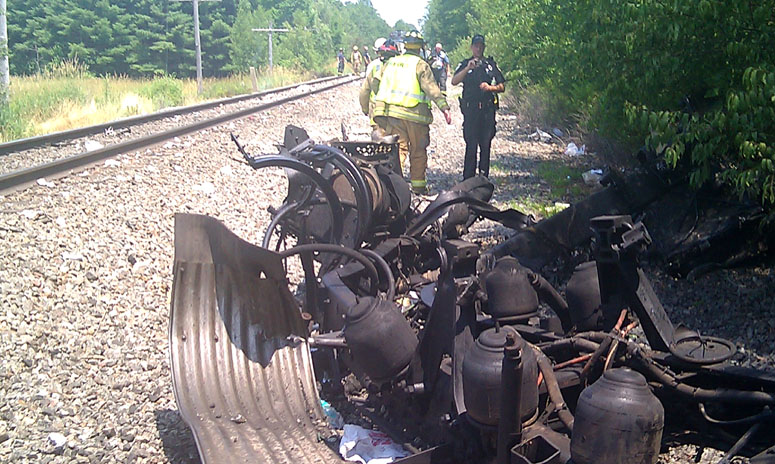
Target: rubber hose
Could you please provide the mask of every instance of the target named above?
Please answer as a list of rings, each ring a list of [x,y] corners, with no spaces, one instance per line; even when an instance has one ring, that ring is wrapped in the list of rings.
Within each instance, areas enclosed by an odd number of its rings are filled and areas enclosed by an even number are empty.
[[[361,249],[359,251],[376,262],[377,265],[381,268],[387,279],[386,301],[393,301],[395,294],[395,279],[389,266],[382,256],[370,249]]]
[[[560,419],[570,432],[572,432],[575,419],[566,404],[563,397],[550,360],[542,351],[535,346],[527,343],[535,352],[539,369],[543,376],[546,384],[547,392],[551,400],[555,405],[555,409]]]
[[[567,303],[551,284],[542,276],[535,273],[529,272],[528,277],[540,299],[546,303],[552,308],[559,318],[564,332],[567,333],[573,326]]]
[[[368,258],[358,251],[347,248],[340,245],[330,244],[303,244],[279,252],[280,256],[284,259],[297,254],[307,252],[326,252],[342,254],[347,256],[357,261],[364,266],[370,278],[370,292],[376,296],[378,293],[378,286],[379,276],[375,266]]]
[[[627,344],[628,353],[639,361],[648,374],[664,385],[690,398],[701,402],[714,401],[741,404],[752,404],[775,405],[775,394],[759,391],[734,390],[730,389],[707,389],[691,386],[680,382],[672,376],[663,371],[656,363],[643,353],[641,348],[637,344],[630,342]]]

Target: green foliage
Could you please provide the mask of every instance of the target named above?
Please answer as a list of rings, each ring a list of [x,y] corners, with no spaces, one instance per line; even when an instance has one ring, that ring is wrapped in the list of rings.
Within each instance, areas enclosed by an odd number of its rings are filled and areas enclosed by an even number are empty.
[[[96,75],[125,75],[135,77],[150,77],[158,75],[195,76],[195,66],[192,3],[163,0],[59,0],[42,2],[38,0],[14,0],[8,4],[11,73],[18,75],[41,74],[52,64],[76,58]],[[335,59],[335,49],[371,45],[377,37],[387,35],[391,29],[377,14],[369,0],[343,3],[338,0],[223,0],[219,2],[201,2],[200,7],[200,30],[204,76],[223,76],[233,72],[245,72],[250,66],[263,67],[267,65],[268,49],[266,33],[253,32],[251,28],[264,28],[270,25],[292,29],[289,34],[275,34],[274,46],[275,64],[309,70],[326,70]]]
[[[692,183],[697,186],[715,178],[728,183],[740,194],[755,197],[771,210],[775,210],[775,194],[773,190],[773,101],[768,99],[775,79],[771,75],[775,61],[775,0],[688,0],[684,1],[646,0],[569,2],[562,0],[430,0],[425,26],[426,33],[441,36],[448,30],[458,44],[451,55],[455,59],[467,53],[468,36],[482,32],[487,38],[487,55],[493,55],[508,79],[507,89],[548,98],[540,107],[553,115],[556,123],[576,124],[583,131],[596,133],[634,147],[645,139],[654,149],[664,149],[669,164],[687,169]],[[455,18],[444,19],[454,10]]]
[[[56,111],[62,102],[66,100],[83,103],[86,99],[86,95],[74,79],[66,78],[57,78],[44,81],[40,80],[34,88],[28,88],[23,92],[14,92],[12,86],[10,99],[8,105],[0,105],[0,140],[10,140],[29,136],[31,121],[44,119]]]
[[[151,100],[156,108],[163,108],[181,105],[183,102],[183,86],[181,82],[168,76],[155,79],[143,87],[140,92],[141,95]]]
[[[691,184],[698,187],[717,177],[730,184],[741,197],[746,195],[757,199],[766,207],[772,209],[775,205],[775,134],[772,130],[775,125],[775,66],[758,68],[747,68],[743,74],[739,88],[729,90],[723,106],[701,114],[672,111],[653,111],[643,108],[629,107],[627,111],[629,122],[647,130],[646,144],[664,155],[667,162],[672,168],[683,162],[689,165]]]

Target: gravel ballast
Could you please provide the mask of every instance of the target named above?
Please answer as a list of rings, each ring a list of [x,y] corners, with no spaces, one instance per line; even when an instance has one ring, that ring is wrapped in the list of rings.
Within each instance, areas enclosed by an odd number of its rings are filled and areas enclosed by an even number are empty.
[[[266,207],[280,205],[287,185],[280,170],[263,170],[260,175],[243,163],[229,136],[234,131],[253,153],[276,153],[287,123],[304,127],[316,142],[340,137],[343,121],[352,139],[365,139],[370,128],[357,103],[358,82],[137,153],[127,154],[53,182],[3,196],[0,211],[0,238],[3,252],[0,267],[0,398],[0,462],[198,462],[192,435],[181,421],[172,394],[168,349],[168,317],[173,258],[173,215],[179,211],[216,216],[243,239],[259,244],[270,217]],[[675,323],[682,322],[708,334],[730,338],[749,354],[755,366],[773,367],[775,272],[770,268],[716,271],[693,282],[674,280],[657,271],[650,272],[656,290]],[[568,160],[561,145],[526,141],[513,116],[499,115],[499,131],[493,146],[495,203],[502,207],[519,198],[551,199],[549,187],[535,176],[535,166],[550,160],[594,167],[593,155]],[[453,124],[447,127],[438,111],[431,133],[429,180],[436,192],[460,180],[463,162],[462,115],[453,107]],[[722,453],[686,446],[664,451],[663,462],[716,462]]]

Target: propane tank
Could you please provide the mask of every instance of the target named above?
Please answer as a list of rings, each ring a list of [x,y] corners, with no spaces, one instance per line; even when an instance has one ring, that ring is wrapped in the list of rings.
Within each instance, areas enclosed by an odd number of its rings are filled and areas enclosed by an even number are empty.
[[[516,334],[516,344],[521,348],[523,365],[520,410],[520,418],[524,422],[532,418],[538,408],[538,394],[537,383],[538,369],[535,355],[516,331],[509,326],[500,329],[494,328],[484,330],[465,355],[462,372],[464,400],[468,415],[477,424],[492,426],[498,425],[500,405],[501,375],[507,332]]]
[[[600,379],[582,392],[577,404],[571,442],[571,456],[573,464],[655,464],[658,459],[664,422],[664,410],[662,404],[651,392],[643,375],[628,368],[617,368],[606,371]]]
[[[574,325],[581,331],[597,329],[601,315],[598,309],[601,304],[601,300],[596,262],[594,261],[589,261],[579,265],[575,268],[574,272],[566,287],[566,298],[571,319]]]
[[[514,258],[510,256],[505,256],[498,259],[494,268],[486,276],[485,283],[488,305],[488,312],[493,318],[507,320],[530,316],[537,312],[539,303],[537,295],[528,277],[526,269]]]
[[[393,303],[370,297],[360,297],[356,305],[347,312],[344,333],[345,340],[356,364],[374,381],[379,383],[389,380],[402,372],[409,364],[418,344],[418,339],[407,321]]]

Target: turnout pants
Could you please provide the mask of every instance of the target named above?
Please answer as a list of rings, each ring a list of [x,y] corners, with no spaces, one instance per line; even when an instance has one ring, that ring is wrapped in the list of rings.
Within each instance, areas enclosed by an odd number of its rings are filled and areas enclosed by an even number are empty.
[[[479,154],[478,168],[481,174],[488,178],[489,171],[491,144],[493,138],[495,134],[495,107],[478,109],[474,107],[466,110],[464,114],[463,133],[466,145],[464,162],[463,177],[465,179],[475,176],[477,167],[477,150]]]
[[[410,178],[412,186],[421,188],[427,185],[426,179],[427,159],[427,148],[430,142],[429,129],[429,125],[404,120],[389,116],[384,118],[385,124],[385,133],[391,135],[398,135],[399,139],[399,156],[402,169],[408,154],[410,165]]]

